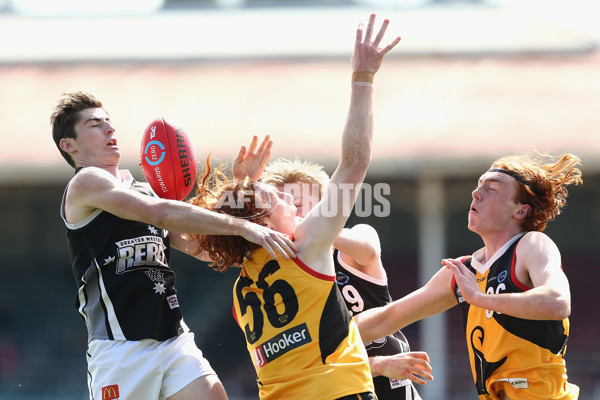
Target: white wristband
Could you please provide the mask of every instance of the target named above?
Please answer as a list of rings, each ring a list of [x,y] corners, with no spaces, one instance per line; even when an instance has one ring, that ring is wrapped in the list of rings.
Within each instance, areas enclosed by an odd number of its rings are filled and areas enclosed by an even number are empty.
[[[352,82],[352,85],[355,86],[360,86],[369,87],[373,88],[375,86],[371,83],[367,82],[362,82],[358,81],[360,82]]]

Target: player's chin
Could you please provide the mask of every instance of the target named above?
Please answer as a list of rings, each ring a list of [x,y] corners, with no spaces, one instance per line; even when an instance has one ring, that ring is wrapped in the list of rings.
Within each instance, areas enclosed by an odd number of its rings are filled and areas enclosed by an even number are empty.
[[[110,160],[118,163],[120,161],[121,157],[121,153],[119,149],[117,148],[111,148],[106,151],[105,154],[104,158],[110,158]]]
[[[467,228],[471,231],[476,233],[477,231],[477,226],[475,222],[471,217],[471,215],[469,215],[468,223]]]

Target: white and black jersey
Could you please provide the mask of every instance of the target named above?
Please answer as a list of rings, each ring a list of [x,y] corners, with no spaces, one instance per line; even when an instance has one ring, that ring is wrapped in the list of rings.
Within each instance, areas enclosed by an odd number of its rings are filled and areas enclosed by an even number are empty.
[[[65,198],[63,197],[61,215],[66,225],[71,264],[78,287],[76,305],[85,322],[88,332],[88,340],[98,339],[113,340],[139,340],[148,338],[162,341],[179,335],[188,330],[183,322],[175,288],[175,274],[168,266],[170,245],[167,231],[148,224],[120,218],[105,211],[97,209],[80,223],[69,224],[65,218]],[[147,184],[138,183],[132,177],[125,183],[130,189],[149,195],[154,195]]]
[[[386,280],[376,279],[354,268],[343,261],[338,250],[334,250],[334,259],[337,285],[342,294],[348,309],[353,316],[365,310],[385,305],[392,301]],[[373,378],[376,394],[379,400],[403,399],[410,400],[420,399],[410,380],[401,380],[379,376]],[[402,331],[398,331],[392,336],[387,336],[378,340],[365,343],[369,357],[396,354],[411,351],[408,342]]]

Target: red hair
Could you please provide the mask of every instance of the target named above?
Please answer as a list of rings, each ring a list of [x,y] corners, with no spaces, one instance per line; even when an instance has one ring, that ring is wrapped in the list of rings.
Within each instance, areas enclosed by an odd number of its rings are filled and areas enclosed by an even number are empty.
[[[221,166],[211,173],[210,162],[207,158],[207,168],[202,170],[203,180],[198,183],[196,194],[187,202],[211,211],[249,220],[249,221],[264,226],[266,225],[260,218],[266,213],[264,203],[257,194],[256,182],[247,179],[243,181],[228,178],[223,171],[225,166]],[[229,267],[234,265],[238,266],[256,250],[261,246],[251,242],[240,236],[232,235],[208,235],[188,234],[187,238],[196,244],[194,254],[198,254],[205,251],[213,262],[209,266],[220,272],[225,272]]]
[[[509,171],[517,177],[517,186],[516,202],[530,205],[531,209],[522,226],[525,231],[544,231],[548,222],[555,218],[566,204],[568,193],[567,186],[571,184],[577,185],[583,183],[581,171],[575,166],[581,163],[579,157],[572,154],[566,154],[556,157],[546,154],[532,153],[524,155],[515,155],[503,157],[492,163],[492,168],[499,168]]]

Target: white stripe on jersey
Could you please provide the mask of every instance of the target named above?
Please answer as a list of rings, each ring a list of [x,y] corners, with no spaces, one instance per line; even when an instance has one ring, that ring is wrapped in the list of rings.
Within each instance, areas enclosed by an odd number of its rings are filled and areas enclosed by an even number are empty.
[[[106,307],[108,315],[107,319],[114,338],[114,340],[126,340],[115,314],[114,308],[105,288],[100,267],[95,259],[94,262],[98,275],[98,284],[100,288],[102,300]],[[84,293],[84,289],[87,283],[83,277],[82,279],[83,285],[81,285],[78,291],[79,302],[80,306],[78,310],[83,317],[87,327],[88,325],[88,317],[84,310],[85,306],[87,305]]]
[[[123,333],[115,313],[114,308],[106,290],[104,284],[101,269],[96,260],[94,260],[98,274],[99,284],[101,292],[101,296],[102,300],[106,307],[107,314],[107,319],[111,330],[113,335],[114,340],[127,340]]]
[[[83,277],[82,278],[81,280],[84,284],[80,286],[78,290],[78,297],[80,306],[79,307],[78,311],[82,316],[84,319],[86,326],[88,326],[88,320],[87,315],[83,310],[86,304],[85,298],[84,291],[85,286],[87,283]]]

